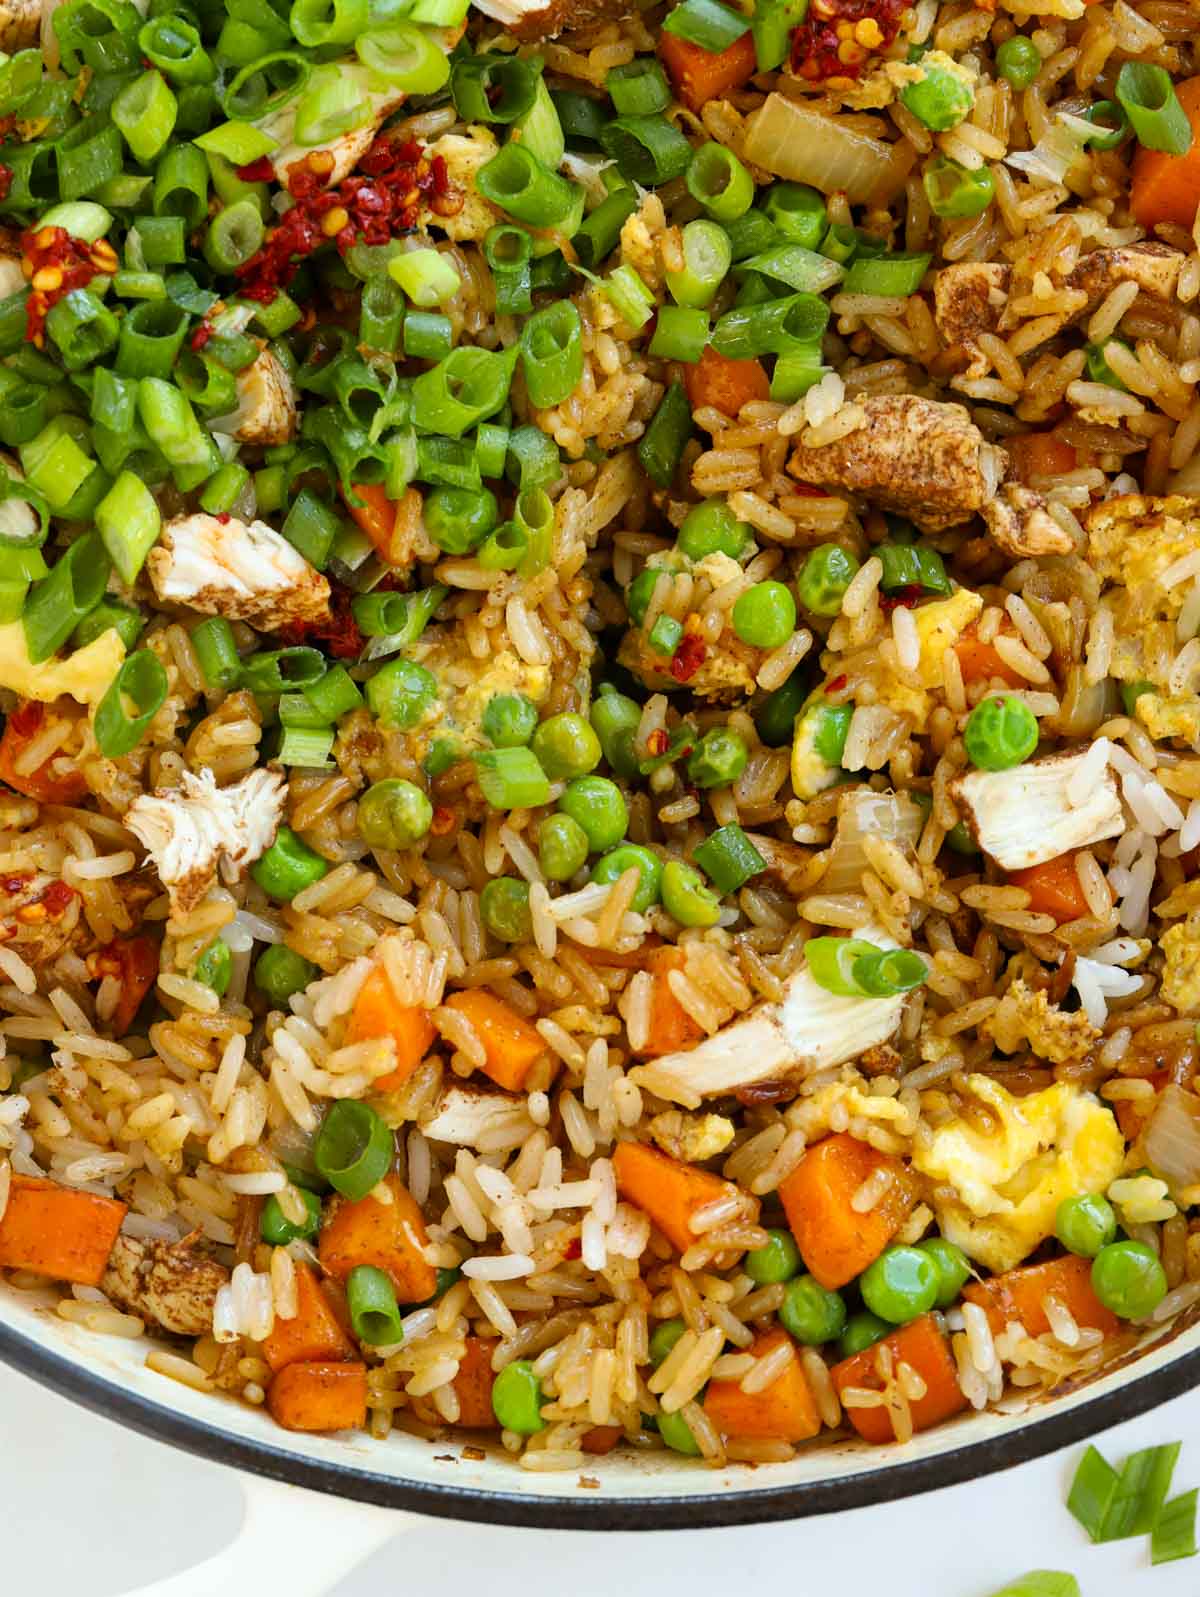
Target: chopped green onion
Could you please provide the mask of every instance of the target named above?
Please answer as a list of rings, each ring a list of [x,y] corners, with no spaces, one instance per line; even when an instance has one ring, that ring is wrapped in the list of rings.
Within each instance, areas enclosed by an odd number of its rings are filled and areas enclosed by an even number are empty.
[[[615,160],[622,176],[644,187],[658,187],[684,174],[692,158],[692,148],[684,134],[663,116],[657,115],[621,116],[606,125],[600,136],[600,143],[605,152]]]
[[[391,1278],[381,1269],[371,1265],[359,1265],[351,1270],[346,1282],[346,1301],[354,1333],[359,1342],[368,1347],[396,1346],[404,1341],[403,1324]]]
[[[611,194],[589,214],[572,240],[579,263],[589,269],[597,267],[615,250],[624,223],[637,209],[637,195],[633,186],[625,186]]]
[[[559,116],[561,126],[568,144],[598,144],[601,131],[612,117],[603,101],[573,90],[551,90],[551,97]]]
[[[1192,127],[1180,104],[1170,75],[1163,67],[1139,61],[1125,61],[1116,80],[1115,98],[1127,114],[1137,140],[1143,147],[1177,156],[1188,153],[1193,141]]]
[[[1085,140],[1089,147],[1104,152],[1116,149],[1123,145],[1133,133],[1130,120],[1123,106],[1117,101],[1104,99],[1093,103],[1082,113],[1083,119],[1093,124],[1097,130]]]
[[[659,311],[654,334],[649,346],[649,352],[652,356],[689,363],[698,362],[709,337],[710,326],[707,311],[675,305],[664,305]]]
[[[1194,1488],[1165,1503],[1151,1532],[1151,1563],[1155,1565],[1195,1556],[1197,1552],[1196,1527],[1198,1490]]]
[[[669,387],[637,447],[638,458],[647,474],[655,484],[664,489],[669,488],[673,480],[685,447],[693,432],[691,406],[682,384],[677,382]]]
[[[1092,1541],[1097,1543],[1106,1540],[1105,1529],[1118,1489],[1120,1478],[1117,1472],[1094,1446],[1089,1446],[1083,1456],[1073,1478],[1067,1502],[1068,1510],[1084,1529]]]
[[[345,74],[335,65],[331,63],[314,69],[308,84],[296,107],[293,138],[296,143],[309,148],[325,145],[357,129],[370,119],[370,100],[362,95],[360,81],[352,74]]]
[[[670,10],[662,23],[663,30],[689,42],[712,54],[720,54],[745,34],[751,27],[749,19],[718,0],[684,0]]]
[[[774,402],[790,405],[823,379],[828,368],[823,364],[823,355],[820,343],[815,341],[811,345],[797,347],[777,357],[771,378],[770,397]]]
[[[507,351],[491,351],[475,346],[462,346],[452,352],[436,366],[412,380],[412,404],[423,427],[452,438],[459,438],[468,430],[500,409],[507,398],[518,353],[516,345]]]
[[[387,637],[395,643],[397,648],[407,647],[416,641],[449,591],[445,586],[436,585],[410,593],[372,593],[355,597],[351,606],[356,622],[366,637]]]
[[[48,659],[64,644],[79,623],[103,598],[110,568],[109,558],[98,535],[92,531],[77,539],[63,554],[47,576],[32,589],[21,618],[24,627],[26,648],[30,661],[36,664]]]
[[[204,243],[204,257],[215,272],[232,273],[252,258],[262,246],[265,234],[263,219],[256,200],[245,199],[224,208],[211,220]]]
[[[169,378],[188,330],[188,315],[183,309],[165,299],[143,300],[131,308],[121,322],[116,361],[116,373],[129,378],[154,377]]]
[[[692,154],[686,174],[687,187],[692,196],[715,221],[722,223],[733,221],[748,211],[754,200],[755,186],[749,171],[726,146],[712,141],[701,146]]]
[[[543,79],[539,79],[533,103],[514,125],[511,137],[519,140],[521,145],[552,171],[557,169],[565,153],[565,139],[557,111]]]
[[[513,519],[502,524],[490,533],[476,552],[476,561],[484,570],[515,570],[526,557],[529,539],[527,531]]]
[[[117,96],[111,107],[112,120],[123,136],[135,158],[145,164],[151,163],[167,144],[175,125],[178,108],[177,100],[162,74],[156,69],[144,73]]]
[[[138,46],[142,54],[169,79],[180,84],[209,83],[216,77],[216,67],[204,48],[199,31],[185,15],[160,14],[151,18],[141,28],[138,35]]]
[[[864,260],[855,260],[848,269],[841,291],[847,293],[887,297],[908,297],[916,293],[932,259],[929,253],[910,254],[896,253]]]
[[[604,291],[622,321],[635,331],[644,326],[653,313],[655,302],[654,297],[632,265],[623,262],[609,274],[603,285]]]
[[[313,1156],[317,1171],[338,1193],[352,1201],[358,1201],[368,1196],[390,1169],[395,1151],[394,1135],[385,1122],[367,1103],[343,1098],[334,1102],[323,1120],[313,1146]]]
[[[495,156],[478,169],[475,181],[479,192],[494,204],[519,220],[540,228],[553,228],[566,222],[576,205],[577,190],[574,185],[543,164],[536,155],[519,144],[503,145]]]
[[[79,371],[101,359],[117,345],[120,331],[118,319],[90,289],[78,288],[68,293],[51,307],[45,318],[46,333],[59,352],[63,365],[71,372]]]
[[[249,655],[243,663],[242,670],[243,684],[252,692],[259,695],[270,695],[293,689],[301,689],[320,680],[326,668],[326,663],[319,650],[301,645]]]
[[[700,866],[723,896],[739,890],[746,882],[766,869],[766,862],[740,826],[732,823],[718,829],[693,850],[693,860]]]
[[[819,294],[842,281],[846,271],[839,263],[821,254],[795,243],[784,243],[740,263],[738,271],[758,273],[776,282],[783,282],[795,292]]]
[[[213,128],[192,141],[198,149],[222,155],[236,166],[248,165],[278,148],[278,140],[269,133],[248,123],[230,121]],[[156,173],[156,194],[158,185],[158,178]]]
[[[95,525],[112,561],[123,581],[131,585],[141,570],[147,555],[158,539],[161,528],[161,517],[156,501],[143,481],[132,471],[123,471],[94,511]]]
[[[451,94],[460,116],[468,122],[514,123],[533,106],[541,78],[542,62],[538,59],[530,60],[490,52],[486,55],[464,57],[454,63],[451,76]]]
[[[484,255],[493,276],[497,315],[527,315],[533,309],[531,267],[533,240],[524,229],[508,224],[500,224],[490,229],[483,241]]]
[[[451,70],[448,55],[425,30],[410,23],[395,21],[384,27],[364,32],[353,41],[356,53],[364,65],[390,85],[404,93],[412,95],[436,93],[450,80]]]
[[[712,342],[718,352],[732,359],[753,358],[767,353],[784,354],[795,349],[797,345],[809,346],[823,335],[830,316],[829,308],[825,301],[812,294],[798,293],[788,297],[726,312],[715,325]]]
[[[113,601],[104,600],[77,625],[71,636],[71,644],[77,648],[85,647],[108,630],[115,630],[127,650],[132,650],[145,627],[146,621],[139,611]]]
[[[404,291],[410,300],[419,307],[429,309],[453,297],[462,286],[458,271],[448,258],[432,248],[421,248],[396,255],[388,265],[388,274]]]
[[[549,780],[536,757],[528,747],[519,746],[476,752],[473,756],[479,786],[489,804],[500,811],[535,807],[548,803],[550,798]]]
[[[706,308],[715,297],[730,268],[732,252],[727,233],[716,221],[696,220],[686,224],[681,233],[681,242],[684,264],[679,270],[667,270],[665,274],[667,288],[676,303],[691,308]]]
[[[561,403],[571,396],[582,379],[584,362],[582,326],[578,310],[570,300],[560,300],[529,317],[522,330],[521,356],[526,388],[531,404],[538,409],[548,409]]]
[[[250,484],[250,471],[239,462],[231,461],[222,466],[206,484],[199,498],[200,507],[210,514],[219,515],[231,513]]]
[[[104,206],[88,200],[77,200],[56,205],[42,215],[37,227],[61,227],[73,237],[92,243],[96,242],[105,236],[112,224],[112,215]]]
[[[277,757],[281,764],[313,769],[330,768],[330,757],[334,742],[333,730],[318,730],[291,725],[285,727]]]
[[[1068,1573],[1053,1571],[1032,1571],[994,1593],[991,1597],[1081,1597],[1079,1585],[1074,1576]]]
[[[806,18],[810,0],[756,0],[751,25],[755,45],[757,69],[759,73],[777,70],[788,59],[793,31]]]
[[[131,752],[142,739],[167,696],[168,682],[166,671],[156,654],[150,649],[144,649],[127,656],[97,707],[95,715],[95,734],[98,747],[107,758],[119,758]],[[132,701],[137,713],[130,716],[125,705],[126,696]]]
[[[323,722],[332,724],[351,711],[361,706],[363,702],[362,694],[344,666],[336,665],[329,668],[321,678],[303,688],[303,694],[316,713],[321,716]]]
[[[1181,1447],[1179,1442],[1141,1450],[1127,1457],[1120,1474],[1115,1491],[1104,1517],[1099,1540],[1108,1541],[1151,1534],[1170,1489],[1171,1480]]]
[[[209,694],[226,693],[237,683],[241,673],[241,663],[231,625],[224,617],[214,616],[198,624],[191,632],[190,639]]]
[[[672,94],[661,65],[655,57],[639,57],[632,61],[609,69],[604,83],[618,115],[648,115],[666,111],[671,103]],[[604,123],[600,123],[596,129],[596,139]]]

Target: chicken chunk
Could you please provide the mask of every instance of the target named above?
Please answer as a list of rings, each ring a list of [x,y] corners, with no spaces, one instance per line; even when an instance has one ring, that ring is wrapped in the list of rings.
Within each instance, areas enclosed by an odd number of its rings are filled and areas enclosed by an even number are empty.
[[[468,1085],[454,1084],[444,1090],[419,1123],[419,1128],[425,1137],[432,1141],[474,1148],[490,1134],[511,1126],[516,1130],[523,1120],[532,1134],[533,1126],[527,1115],[525,1099],[501,1092],[476,1088]]]
[[[270,349],[263,349],[257,358],[237,375],[238,408],[236,413],[237,423],[233,436],[243,442],[263,446],[277,446],[292,441],[297,426],[297,396],[292,380],[279,358]]]
[[[353,83],[368,114],[361,125],[320,146],[320,152],[332,157],[332,168],[320,175],[327,186],[339,184],[348,176],[373,142],[379,130],[390,115],[404,103],[406,96],[390,86],[376,87],[379,81],[355,56],[347,56],[333,63],[340,77]],[[259,120],[254,125],[277,142],[269,155],[278,182],[286,185],[290,168],[297,166],[308,173],[314,170],[307,160],[317,151],[295,140],[296,113],[301,102],[299,96]]]
[[[159,544],[151,551],[145,563],[158,600],[185,605],[197,611],[249,622],[263,630],[276,630],[288,623],[328,619],[330,590],[327,580],[310,565],[288,540],[261,521],[245,522],[198,513],[174,519],[164,527]]]
[[[987,368],[987,359],[979,354],[978,345],[980,334],[996,332],[1006,300],[1012,269],[1001,263],[965,262],[943,267],[936,275],[934,283],[934,315],[938,331],[950,348],[961,348],[974,358],[969,376],[983,375]]]
[[[230,1281],[228,1269],[190,1240],[172,1243],[120,1235],[117,1240],[100,1286],[113,1303],[146,1321],[159,1330],[179,1336],[199,1336],[210,1332],[217,1292]]]
[[[445,160],[449,182],[463,195],[463,207],[454,214],[442,215],[427,207],[421,213],[421,225],[436,227],[455,242],[481,242],[489,230],[503,218],[500,211],[478,191],[476,180],[479,169],[496,155],[498,147],[494,134],[482,127],[472,127],[466,135],[445,133],[428,147],[428,156]]]
[[[148,850],[159,877],[170,896],[173,914],[185,914],[203,899],[220,869],[225,880],[232,882],[272,844],[282,817],[287,786],[282,773],[260,767],[226,788],[217,788],[212,772],[184,772],[182,789],[161,789],[138,798],[124,816],[124,824]]]
[[[0,49],[11,55],[20,50],[39,45],[43,5],[42,0],[3,0],[0,4]]]
[[[1003,451],[986,442],[964,407],[911,395],[882,395],[858,401],[866,414],[866,424],[842,439],[823,446],[798,446],[787,465],[790,475],[809,484],[847,489],[912,520],[925,531],[939,531],[961,523],[983,510],[996,493],[1008,461]]]
[[[1045,500],[1039,493],[1014,481],[1003,483],[996,496],[983,507],[982,513],[992,539],[1005,553],[1017,559],[1033,556],[1070,554],[1075,548],[1070,534],[1057,523],[1047,509]]]
[[[1100,502],[1085,517],[1089,562],[1101,578],[1133,590],[1149,586],[1156,590],[1153,595],[1155,612],[1171,619],[1178,615],[1189,587],[1186,581],[1162,588],[1159,580],[1165,571],[1183,557],[1200,553],[1200,506],[1195,498],[1184,495],[1161,497],[1128,494]]]
[[[635,13],[636,7],[631,0],[477,0],[477,9],[496,20],[523,42],[538,42],[553,38],[567,29],[578,30],[594,26],[601,22],[618,21]]]
[[[746,835],[767,864],[764,874],[793,896],[803,890],[808,878],[808,872],[815,850],[795,843],[781,840],[767,834],[752,832]]]
[[[1102,300],[1113,288],[1124,282],[1135,282],[1146,295],[1159,300],[1173,300],[1185,254],[1165,244],[1149,241],[1141,241],[1129,245],[1097,249],[1084,256],[1066,278],[1065,287],[1072,289],[1081,289],[1088,294],[1090,305]]]
[[[630,1077],[639,1087],[687,1108],[696,1108],[705,1097],[728,1094],[763,1083],[801,1080],[819,1070],[845,1062],[888,1040],[898,1030],[905,995],[883,998],[846,997],[830,993],[816,982],[805,966],[789,977],[782,1001],[763,1003],[690,1049],[664,1055],[631,1070]],[[856,935],[885,949],[897,946],[879,929],[870,926]]]
[[[1089,783],[1086,795],[1070,795],[1071,780],[1089,755],[1082,754],[1058,755],[999,771],[973,770],[951,783],[951,792],[979,846],[1005,870],[1023,869],[1125,832],[1125,821],[1116,782],[1107,766]]]

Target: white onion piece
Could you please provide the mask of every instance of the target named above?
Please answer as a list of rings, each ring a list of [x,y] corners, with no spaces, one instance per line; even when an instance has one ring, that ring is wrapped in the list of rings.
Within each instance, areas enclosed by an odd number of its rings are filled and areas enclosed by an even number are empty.
[[[1176,1084],[1169,1084],[1162,1092],[1144,1134],[1144,1148],[1152,1169],[1175,1190],[1200,1183],[1200,1097]]]
[[[782,178],[810,184],[825,194],[843,190],[851,202],[861,203],[869,198],[888,164],[892,146],[849,127],[837,118],[821,115],[773,92],[761,107],[748,118],[742,154],[746,160]]]
[[[906,853],[911,852],[924,826],[924,812],[905,795],[875,792],[864,788],[847,793],[840,802],[838,823],[828,868],[817,889],[822,892],[860,891],[863,874],[871,868],[863,847],[863,838],[868,834],[893,841]]]
[[[31,542],[37,534],[40,524],[39,518],[33,507],[25,500],[13,495],[0,500],[0,539],[25,544]]]
[[[1082,118],[1060,112],[1032,150],[1016,152],[1005,157],[1005,163],[1020,170],[1033,180],[1049,184],[1061,184],[1082,155],[1088,140],[1095,132],[1095,126]]]

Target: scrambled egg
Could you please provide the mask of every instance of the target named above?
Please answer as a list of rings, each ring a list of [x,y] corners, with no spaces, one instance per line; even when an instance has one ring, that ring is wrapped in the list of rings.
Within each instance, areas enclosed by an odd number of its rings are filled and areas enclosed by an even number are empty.
[[[727,1117],[709,1113],[691,1114],[672,1109],[655,1116],[649,1127],[653,1140],[668,1154],[686,1163],[702,1163],[724,1152],[734,1140],[735,1127]]]
[[[1144,726],[1151,737],[1156,740],[1176,739],[1194,746],[1200,745],[1200,697],[1193,695],[1182,697],[1167,697],[1151,691],[1138,694],[1135,710],[1136,719]]]
[[[28,699],[49,703],[65,694],[84,704],[96,705],[109,687],[125,656],[125,648],[114,628],[108,630],[84,647],[76,650],[65,660],[53,658],[36,665],[29,658],[23,625],[19,621],[0,627],[0,684]]]
[[[427,207],[422,210],[421,225],[434,225],[452,240],[481,242],[486,234],[501,219],[501,213],[477,190],[476,177],[479,169],[496,155],[498,146],[494,135],[484,127],[472,126],[466,134],[444,134],[427,148],[429,156],[445,159],[449,179],[462,193],[464,201],[462,209],[453,215],[439,216]]]
[[[1190,1013],[1200,1008],[1200,915],[1193,913],[1188,919],[1169,928],[1162,937],[1159,944],[1166,961],[1161,980],[1161,997],[1181,1013]]]
[[[930,691],[938,689],[942,682],[942,663],[945,653],[983,610],[983,599],[979,593],[961,587],[949,597],[919,606],[911,612],[920,640],[920,659],[915,673],[923,686],[917,689],[900,682],[880,683],[880,701],[896,711],[913,717],[916,731],[923,731],[933,707]]]
[[[822,712],[826,707],[820,698],[807,705],[795,724],[791,761],[791,781],[796,798],[808,800],[842,780],[845,774],[840,765],[827,759],[816,747],[826,720]]]
[[[1081,1061],[1101,1035],[1082,1011],[1067,1013],[1050,1003],[1046,991],[1031,989],[1022,978],[1013,982],[996,1010],[981,1022],[981,1029],[991,1036],[1005,1053],[1014,1053],[1023,1041],[1038,1057],[1057,1063]]]
[[[1100,577],[1130,589],[1156,584],[1160,574],[1182,557],[1200,551],[1200,518],[1196,514],[1196,500],[1185,495],[1157,498],[1133,494],[1111,499],[1093,508],[1087,518],[1089,561]],[[1171,617],[1177,616],[1191,584],[1184,582],[1158,592],[1160,610]]]
[[[482,718],[488,704],[496,694],[523,694],[539,706],[548,697],[551,674],[547,666],[526,664],[512,649],[502,649],[489,659],[478,659],[444,637],[436,637],[412,650],[412,657],[433,673],[439,683],[439,695],[424,723],[411,734],[417,758],[423,758],[436,743],[444,742],[459,759],[477,749],[490,746],[482,730]]]
[[[952,1119],[934,1131],[927,1146],[914,1148],[913,1167],[942,1185],[954,1189],[955,1197],[935,1190],[932,1200],[943,1234],[976,1261],[997,1273],[1016,1267],[1052,1233],[1057,1207],[1064,1198],[1083,1192],[1104,1191],[1121,1173],[1126,1148],[1113,1113],[1091,1096],[1064,1082],[1018,1100],[994,1079],[977,1074],[967,1078],[971,1091],[1000,1124],[990,1135],[963,1118]]]

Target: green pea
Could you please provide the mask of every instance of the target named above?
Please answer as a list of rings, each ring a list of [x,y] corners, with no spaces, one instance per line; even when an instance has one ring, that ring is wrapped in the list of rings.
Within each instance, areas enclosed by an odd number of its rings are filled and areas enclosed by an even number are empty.
[[[849,1317],[839,1340],[839,1350],[844,1358],[852,1357],[873,1345],[893,1330],[890,1324],[873,1313],[860,1312]]]
[[[491,879],[480,893],[480,909],[485,928],[500,940],[511,943],[527,942],[532,936],[532,920],[529,904],[529,884],[522,880],[508,876]]]
[[[1022,92],[1031,85],[1041,70],[1042,60],[1040,53],[1030,38],[1017,34],[1002,43],[996,51],[996,65],[1000,75],[1007,79],[1014,89]]]
[[[634,912],[643,913],[660,900],[661,894],[662,862],[653,851],[640,845],[623,843],[605,853],[592,868],[590,879],[593,883],[613,883],[633,865],[639,869],[641,879],[630,906]]]
[[[433,542],[442,550],[453,555],[462,555],[473,551],[500,522],[496,498],[489,490],[440,486],[432,489],[426,494],[423,513],[424,524]]]
[[[385,664],[366,682],[364,690],[368,706],[373,714],[386,725],[409,731],[425,719],[437,697],[437,680],[430,671],[414,661],[398,659]]]
[[[720,898],[707,885],[703,876],[696,868],[680,860],[670,860],[663,868],[661,882],[661,898],[667,911],[682,927],[708,927],[716,924],[720,917]]]
[[[542,821],[538,835],[539,862],[545,875],[552,881],[567,881],[579,871],[586,862],[590,851],[587,835],[579,824],[569,815],[556,814],[547,817]]]
[[[693,561],[699,561],[716,552],[738,560],[754,540],[750,525],[738,520],[724,499],[710,498],[690,510],[681,525],[677,537],[677,546],[680,552]]]
[[[961,123],[973,108],[974,95],[968,81],[948,67],[934,64],[924,67],[925,76],[918,81],[907,84],[900,91],[900,101],[918,120],[933,131],[946,131]]]
[[[807,558],[798,578],[797,589],[801,604],[812,613],[825,617],[837,616],[840,612],[843,597],[859,568],[859,562],[853,554],[836,544],[826,544],[814,549]]]
[[[704,789],[727,786],[736,781],[746,767],[749,751],[744,739],[735,731],[725,726],[709,728],[698,740],[689,759],[687,769],[689,780]]]
[[[766,698],[754,713],[755,727],[762,742],[770,747],[782,747],[792,741],[796,717],[800,712],[808,696],[807,674],[803,665],[796,668],[783,684]]]
[[[959,820],[946,835],[944,841],[946,846],[956,853],[969,856],[978,855],[980,850],[969,828],[965,822]]]
[[[271,845],[251,868],[251,878],[271,897],[287,903],[305,888],[322,879],[329,869],[329,862],[313,850],[289,827],[280,825]]]
[[[1168,1293],[1168,1283],[1164,1270],[1154,1250],[1144,1243],[1126,1240],[1111,1243],[1101,1249],[1094,1259],[1091,1272],[1092,1287],[1102,1305],[1122,1319],[1138,1320],[1150,1315]]]
[[[223,996],[228,988],[232,971],[232,953],[228,944],[219,937],[210,942],[199,957],[192,973],[194,979],[209,987],[219,996]]]
[[[939,1285],[939,1273],[932,1257],[915,1247],[894,1246],[885,1250],[861,1275],[859,1285],[863,1301],[870,1310],[881,1318],[897,1325],[906,1323],[929,1311],[935,1303]]]
[[[626,607],[630,618],[633,623],[640,626],[645,615],[662,569],[657,567],[647,567],[635,577],[625,590]]]
[[[528,744],[538,724],[537,706],[525,695],[514,693],[495,694],[489,701],[483,712],[481,727],[484,734],[495,747],[502,748],[522,746]]]
[[[1023,701],[1011,696],[987,698],[975,707],[968,718],[963,735],[965,749],[973,765],[980,769],[994,771],[1010,769],[1022,763],[1036,748],[1039,732],[1036,718]]]
[[[847,1311],[841,1295],[824,1287],[810,1274],[803,1274],[788,1282],[779,1311],[779,1319],[791,1336],[805,1345],[819,1345],[833,1340],[841,1335],[847,1323]]]
[[[1074,1195],[1063,1200],[1057,1208],[1055,1219],[1055,1236],[1069,1252],[1084,1257],[1095,1258],[1101,1250],[1115,1240],[1117,1233],[1117,1218],[1112,1206],[1100,1193]]]
[[[608,778],[591,775],[577,778],[568,784],[558,802],[559,810],[576,822],[585,834],[592,852],[600,852],[618,843],[627,833],[629,817],[625,799],[619,787]]]
[[[750,645],[769,649],[779,647],[791,637],[796,625],[796,603],[789,588],[781,582],[769,580],[755,584],[739,596],[733,607],[732,616],[733,629],[739,640]]]
[[[544,1400],[540,1381],[529,1360],[516,1360],[505,1366],[496,1377],[492,1387],[492,1405],[495,1418],[504,1429],[523,1435],[534,1434],[545,1427],[540,1410]]]
[[[799,1272],[801,1264],[800,1254],[791,1233],[783,1229],[770,1229],[767,1233],[769,1240],[765,1246],[751,1251],[746,1255],[743,1264],[744,1271],[757,1284],[764,1285],[781,1283],[789,1280]]]
[[[260,1221],[260,1234],[263,1241],[273,1246],[285,1246],[296,1239],[312,1240],[319,1234],[322,1216],[322,1205],[320,1195],[302,1188],[297,1188],[305,1204],[306,1216],[303,1222],[296,1224],[286,1218],[275,1194],[270,1195],[264,1204]]]
[[[1086,371],[1088,379],[1123,392],[1127,391],[1127,385],[1112,369],[1106,358],[1106,348],[1109,343],[1115,343],[1126,349],[1132,349],[1127,341],[1119,338],[1109,338],[1100,343],[1089,343],[1086,347]]]
[[[639,774],[639,762],[634,746],[634,739],[642,714],[641,706],[634,700],[619,692],[609,684],[602,684],[597,697],[593,700],[589,714],[590,722],[600,742],[604,758],[615,774],[629,778]]]
[[[679,1412],[668,1413],[661,1411],[657,1417],[657,1429],[664,1443],[672,1450],[690,1457],[701,1457],[701,1450],[685,1420]]]
[[[318,967],[280,943],[269,946],[259,957],[254,967],[254,981],[271,1002],[282,1007],[294,993],[305,989],[319,974]]]
[[[358,804],[357,823],[359,835],[370,847],[392,850],[407,848],[426,835],[432,822],[433,808],[429,798],[421,788],[404,779],[387,778],[372,785],[363,795]]]
[[[971,1275],[971,1263],[961,1248],[941,1237],[927,1239],[917,1244],[918,1250],[926,1254],[932,1261],[937,1275],[937,1288],[934,1307],[946,1309],[956,1301],[963,1286]]]
[[[682,1318],[672,1318],[659,1323],[649,1338],[649,1354],[651,1363],[656,1367],[663,1363],[687,1328]]]
[[[537,727],[531,740],[531,748],[546,774],[552,781],[563,780],[589,773],[599,762],[602,752],[598,736],[584,716],[570,712],[564,712],[548,718]]]

